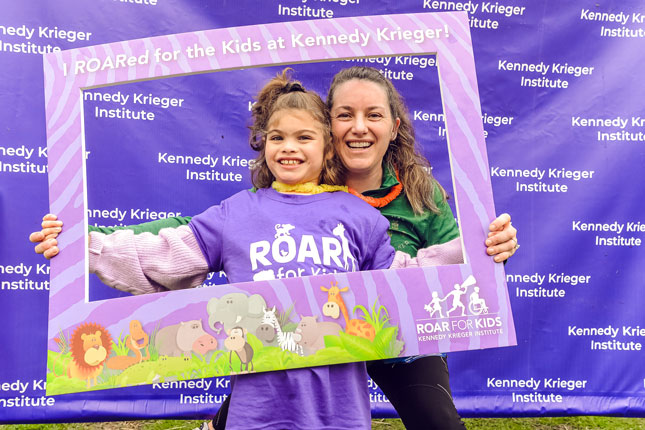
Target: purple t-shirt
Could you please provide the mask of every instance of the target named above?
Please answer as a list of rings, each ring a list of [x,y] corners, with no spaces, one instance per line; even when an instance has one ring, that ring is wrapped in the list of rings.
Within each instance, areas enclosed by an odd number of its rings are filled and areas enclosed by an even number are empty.
[[[352,271],[389,268],[394,255],[387,232],[389,223],[378,211],[356,197],[344,192],[324,193],[313,195],[281,194],[272,189],[261,189],[256,192],[243,191],[191,219],[190,226],[212,271],[224,270],[230,282],[238,282]],[[231,401],[227,422],[227,429],[370,429],[370,404],[366,385],[368,377],[363,362],[338,365],[233,376]]]
[[[211,271],[225,270],[230,283],[288,277],[297,277],[342,272],[388,268],[393,258],[394,252],[387,234],[389,223],[378,211],[356,197],[344,192],[324,193],[312,195],[292,194],[281,194],[272,189],[261,189],[256,192],[245,191],[238,193],[192,218],[190,224]]]

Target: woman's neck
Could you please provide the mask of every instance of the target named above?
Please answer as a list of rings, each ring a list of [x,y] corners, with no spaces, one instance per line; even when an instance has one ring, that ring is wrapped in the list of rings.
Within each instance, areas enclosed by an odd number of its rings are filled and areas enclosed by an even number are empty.
[[[346,182],[347,186],[351,188],[360,193],[370,190],[374,190],[380,188],[382,181],[383,177],[383,173],[382,169],[377,169],[376,171],[372,171],[368,173],[364,174],[349,173],[347,177]]]

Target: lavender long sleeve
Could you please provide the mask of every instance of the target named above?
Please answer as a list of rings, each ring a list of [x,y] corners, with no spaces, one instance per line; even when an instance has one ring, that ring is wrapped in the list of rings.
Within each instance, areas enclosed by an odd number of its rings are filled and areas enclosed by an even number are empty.
[[[108,286],[134,294],[142,294],[193,287],[202,283],[208,272],[208,265],[192,232],[188,226],[181,226],[177,228],[162,229],[157,236],[150,233],[135,234],[128,230],[118,231],[108,235],[95,232],[90,233],[89,261],[91,273],[95,273]],[[460,237],[446,243],[419,250],[417,257],[413,258],[401,251],[397,251],[391,269],[463,263]]]
[[[445,243],[432,246],[418,250],[417,257],[411,258],[409,254],[397,250],[393,263],[390,268],[394,269],[405,268],[443,265],[454,264],[463,264],[463,254],[461,242],[461,238],[459,237]]]
[[[89,258],[90,272],[95,274],[108,286],[134,294],[141,294],[195,287],[204,281],[209,271],[208,265],[189,226],[181,226],[177,228],[161,229],[158,235],[143,233],[136,235],[131,230],[121,230],[108,235],[95,232],[90,233]]]

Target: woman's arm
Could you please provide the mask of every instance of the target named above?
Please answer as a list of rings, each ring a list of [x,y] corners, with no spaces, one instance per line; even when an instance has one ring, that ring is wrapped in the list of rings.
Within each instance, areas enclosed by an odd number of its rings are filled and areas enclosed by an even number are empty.
[[[138,224],[126,226],[102,227],[92,226],[94,225],[88,225],[88,231],[92,232],[92,231],[110,234],[119,230],[132,230],[135,234],[139,234],[145,232],[156,234],[162,229],[167,228],[175,228],[182,225],[186,225],[190,222],[191,218],[190,216],[185,216],[183,217],[171,217],[154,221]]]
[[[488,236],[485,242],[486,253],[492,257],[495,262],[504,262],[514,254],[519,247],[517,243],[517,229],[511,225],[511,218],[509,214],[503,213],[490,223]],[[459,231],[453,214],[448,204],[443,199],[439,200],[439,193],[435,192],[435,202],[441,212],[433,219],[425,233],[427,246],[423,249],[429,248],[433,245],[446,243],[448,238],[453,239],[455,234],[459,236]]]
[[[442,244],[436,245],[418,250],[417,255],[414,259],[410,255],[397,250],[396,255],[391,267],[393,269],[425,266],[432,266],[463,263],[463,255],[460,237]],[[510,215],[506,214],[502,214],[492,222],[489,228],[491,230],[486,241],[487,253],[492,256],[496,262],[504,262],[513,255],[518,248],[516,236],[517,230],[510,224]]]
[[[363,237],[370,237],[366,242],[365,253],[367,257],[360,265],[360,270],[371,270],[386,269],[390,267],[395,257],[395,251],[393,247],[390,243],[390,238],[388,234],[389,221],[375,210],[374,211],[376,221],[369,232],[369,236],[367,234]]]
[[[511,215],[504,213],[499,216],[490,224],[489,229],[488,237],[485,242],[487,255],[493,256],[494,262],[504,262],[513,255],[519,247],[517,239],[517,229],[511,225]]]
[[[30,234],[29,239],[32,243],[37,243],[34,249],[36,253],[43,254],[45,258],[50,259],[57,255],[59,251],[56,238],[62,230],[62,221],[57,220],[56,215],[48,214],[43,217],[41,225],[41,231],[37,231]]]

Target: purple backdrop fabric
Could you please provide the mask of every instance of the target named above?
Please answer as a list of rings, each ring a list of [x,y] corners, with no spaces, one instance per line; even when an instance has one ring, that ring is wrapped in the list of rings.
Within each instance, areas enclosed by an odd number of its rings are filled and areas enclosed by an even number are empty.
[[[522,247],[506,266],[519,346],[450,354],[451,382],[456,405],[463,416],[598,414],[645,416],[645,380],[640,369],[645,332],[642,260],[645,227],[642,185],[645,160],[645,88],[640,81],[645,64],[645,10],[640,1],[581,2],[459,1],[407,0],[399,2],[331,1],[215,2],[168,0],[82,2],[65,0],[56,3],[0,1],[0,193],[0,235],[9,246],[0,247],[1,343],[5,352],[0,360],[0,422],[97,420],[154,417],[194,417],[211,415],[228,390],[225,378],[55,397],[44,396],[48,266],[25,239],[48,211],[42,53],[128,39],[222,27],[303,19],[464,9],[469,13],[497,212],[511,212]],[[222,198],[249,185],[247,170],[229,165],[218,180],[198,179],[187,189],[176,179],[195,171],[207,179],[212,168],[172,163],[167,155],[178,153],[187,145],[205,155],[214,144],[221,153],[251,158],[246,142],[249,105],[260,84],[279,69],[271,68],[183,77],[86,92],[85,113],[87,135],[89,207],[95,211],[89,222],[106,226],[150,221],[152,211],[194,214]],[[380,58],[371,63],[393,79],[405,96],[420,139],[442,185],[450,184],[438,99],[419,98],[416,86],[436,87],[436,69],[430,57],[415,57],[419,60]],[[322,73],[317,65],[301,65],[297,76],[324,95],[331,73],[348,63],[335,63]],[[99,118],[102,110],[115,112],[120,109],[145,110],[154,114],[154,120]],[[373,415],[392,416],[393,412],[378,390],[373,390]],[[146,96],[168,97],[169,106],[151,104]],[[240,123],[238,133],[217,124]],[[106,289],[92,299],[114,296]],[[119,165],[122,175],[110,175],[113,166]],[[175,107],[171,100],[185,100]]]

